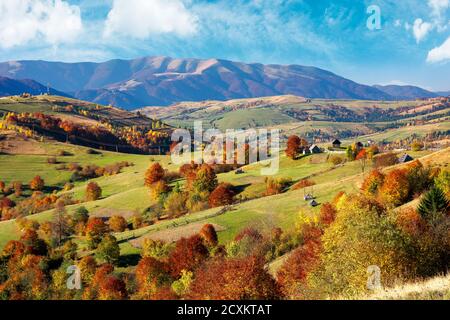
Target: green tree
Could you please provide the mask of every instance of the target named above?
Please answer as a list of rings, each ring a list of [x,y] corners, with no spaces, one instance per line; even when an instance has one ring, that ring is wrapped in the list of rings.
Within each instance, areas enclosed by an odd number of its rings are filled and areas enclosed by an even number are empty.
[[[429,221],[434,219],[445,213],[449,211],[449,201],[446,197],[443,191],[438,187],[433,186],[431,190],[424,195],[418,207],[418,211],[424,219]]]
[[[117,265],[120,255],[120,248],[115,237],[109,234],[103,238],[97,249],[97,256],[109,264]]]

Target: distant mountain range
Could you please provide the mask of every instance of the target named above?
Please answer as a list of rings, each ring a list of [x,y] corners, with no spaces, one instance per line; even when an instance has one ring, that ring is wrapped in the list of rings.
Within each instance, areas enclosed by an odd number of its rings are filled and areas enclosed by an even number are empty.
[[[15,80],[10,78],[2,77],[0,75],[0,97],[5,96],[19,95],[23,93],[29,93],[35,95],[43,94],[48,92],[53,95],[66,96],[70,96],[65,93],[56,90],[52,88],[48,88],[45,86],[33,80],[26,79],[20,80]]]
[[[297,65],[274,65],[250,64],[214,59],[207,60],[193,59],[175,59],[167,57],[146,57],[132,60],[113,60],[102,63],[69,63],[38,61],[17,61],[0,63],[0,76],[16,79],[32,79],[43,84],[49,84],[54,88],[77,98],[101,104],[110,104],[127,109],[132,109],[148,106],[165,106],[184,101],[225,100],[233,99],[283,95],[290,94],[310,98],[377,100],[396,100],[438,96],[436,94],[417,87],[407,86],[368,86],[354,82],[322,69]]]

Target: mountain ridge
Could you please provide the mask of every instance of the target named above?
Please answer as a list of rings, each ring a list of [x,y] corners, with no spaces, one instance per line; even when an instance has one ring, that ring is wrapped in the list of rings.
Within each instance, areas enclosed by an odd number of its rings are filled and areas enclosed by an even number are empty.
[[[223,59],[180,59],[162,56],[151,56],[128,60],[116,59],[103,62],[78,62],[72,63],[24,60],[0,63],[0,75],[16,79],[29,78],[42,83],[49,83],[56,89],[67,93],[79,99],[87,100],[95,103],[116,105],[129,110],[150,106],[166,106],[185,101],[225,100],[286,95],[294,95],[309,98],[377,100],[398,100],[399,97],[388,93],[386,88],[360,84],[329,71],[311,66],[251,63],[236,62]],[[400,97],[418,98],[413,93],[424,89],[419,88],[412,93],[404,94]]]

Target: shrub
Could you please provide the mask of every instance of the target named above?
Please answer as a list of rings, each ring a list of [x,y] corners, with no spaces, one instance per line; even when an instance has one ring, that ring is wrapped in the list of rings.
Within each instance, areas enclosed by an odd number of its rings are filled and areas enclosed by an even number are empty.
[[[160,260],[168,257],[170,250],[170,244],[168,244],[162,241],[157,240],[153,240],[149,238],[148,238],[144,240],[142,247],[142,256],[145,257],[149,257]]]
[[[56,157],[50,157],[48,158],[47,159],[47,163],[50,164],[57,164],[58,162]]]
[[[313,181],[308,179],[304,179],[293,185],[292,190],[298,190],[303,189],[307,187],[314,186],[316,183]]]
[[[414,151],[420,151],[422,150],[424,146],[423,143],[420,142],[416,140],[417,141],[414,141],[411,145],[411,150]]]
[[[321,206],[319,217],[319,222],[324,225],[327,226],[331,224],[335,221],[337,213],[337,210],[335,206],[330,203],[326,203]]]
[[[86,190],[86,201],[95,201],[101,198],[102,194],[102,190],[98,184],[94,182],[91,182],[87,185]]]
[[[266,189],[265,196],[269,196],[279,194],[285,191],[287,187],[292,183],[291,179],[283,178],[266,178]]]
[[[332,155],[331,157],[330,155],[329,162],[330,162],[335,166],[339,165],[343,163],[344,163],[344,159],[342,157],[334,155]]]
[[[170,217],[176,217],[184,214],[187,213],[187,205],[186,207],[187,198],[186,194],[181,192],[171,192],[167,197],[164,204],[164,208]]]
[[[160,180],[151,185],[150,190],[151,198],[154,200],[158,200],[162,196],[168,192],[170,190],[168,185],[167,184],[164,180]]]

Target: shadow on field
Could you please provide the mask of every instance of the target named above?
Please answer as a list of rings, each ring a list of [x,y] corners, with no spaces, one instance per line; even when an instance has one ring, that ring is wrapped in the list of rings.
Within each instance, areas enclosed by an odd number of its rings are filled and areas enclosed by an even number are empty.
[[[126,255],[120,256],[119,261],[118,263],[119,267],[125,267],[136,266],[139,262],[141,258],[141,255],[139,254],[130,254]]]

